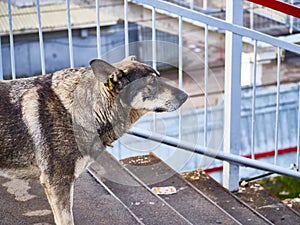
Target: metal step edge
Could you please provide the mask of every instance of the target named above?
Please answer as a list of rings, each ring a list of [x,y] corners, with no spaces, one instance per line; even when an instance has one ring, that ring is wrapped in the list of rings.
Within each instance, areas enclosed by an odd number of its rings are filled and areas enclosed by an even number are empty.
[[[173,170],[170,166],[163,161],[157,156],[152,152],[148,155],[150,155],[161,161],[165,167],[169,170],[174,171],[174,174],[178,175],[178,177],[182,180],[189,186],[208,201],[215,206],[229,217],[238,224],[242,224],[239,220],[234,217],[223,208],[222,207],[222,206],[213,201],[211,198],[204,194],[201,190],[196,187],[189,181],[181,175]],[[221,186],[219,187],[221,188],[232,197],[246,208],[248,209],[256,215],[267,223],[271,225],[274,225],[274,223],[273,223],[257,211],[249,205],[248,204],[244,202],[232,193],[226,189]]]
[[[267,223],[271,225],[274,225],[274,223],[273,223],[267,218],[263,215],[248,204],[247,203],[243,201],[232,193],[224,188],[224,191],[228,192],[226,193],[228,194],[238,202],[246,208],[248,209],[256,215]],[[203,192],[196,187],[189,181],[183,177],[186,181],[186,182],[190,183],[193,187],[205,195]],[[214,204],[216,204],[220,207],[222,208],[222,206],[216,203]],[[212,177],[211,179],[213,179]],[[223,210],[225,210],[224,208]]]
[[[167,164],[158,157],[153,153],[152,154],[152,151],[150,155],[156,158],[162,162],[165,167],[167,167],[168,170],[172,170],[174,173],[174,175],[176,175],[191,188],[195,191],[202,197],[205,199],[214,206],[222,212],[231,219],[238,224],[242,225],[242,223],[240,222],[235,218],[227,212],[221,206],[216,203],[202,192],[202,191],[197,188],[191,183],[178,173],[175,171]],[[128,170],[130,169],[125,168]],[[132,173],[131,170],[130,172]],[[139,177],[138,179],[140,179]]]
[[[162,198],[158,195],[154,193],[153,192],[146,184],[128,169],[112,156],[109,152],[106,151],[101,154],[107,154],[111,159],[116,161],[121,168],[122,169],[127,173],[137,182],[147,191],[158,199],[159,201],[165,205],[171,210],[188,224],[193,225],[188,219],[181,214],[172,206]],[[101,179],[102,178],[98,176],[96,171],[94,169],[94,175],[97,181],[101,181],[100,185],[102,183]],[[122,203],[124,205],[128,208],[129,207],[116,196]],[[93,170],[93,165],[90,165],[89,170]],[[132,213],[134,214],[133,210]],[[108,187],[107,187],[108,189],[110,188]],[[96,163],[98,162],[93,162]]]
[[[275,199],[278,203],[282,204],[283,207],[287,210],[299,217],[300,217],[300,213],[294,209],[290,207],[285,204],[280,200],[275,197]],[[245,202],[241,199],[240,198],[240,197],[232,193],[235,198],[240,201],[244,203],[244,204],[249,206],[249,208],[251,208],[259,214],[266,218],[268,221],[269,219],[260,212],[259,211],[259,210],[254,209],[249,203]],[[271,197],[272,195],[272,194],[268,192],[268,191],[264,189],[265,192],[268,193]]]
[[[231,192],[224,188],[220,185],[220,188],[223,188],[226,193],[228,194],[239,203],[249,210],[257,216],[263,220],[267,223],[271,225],[275,225],[270,220],[263,215],[248,204],[240,199],[240,198],[236,196],[232,193]],[[192,183],[182,176],[183,179],[187,181],[185,182],[191,183],[189,184],[193,186],[193,188],[197,189],[197,190],[205,195],[204,193],[195,186]],[[216,203],[215,204],[222,208],[222,206]],[[214,179],[210,177],[210,179],[214,180]],[[224,208],[223,210],[225,210]]]
[[[136,220],[139,224],[144,225],[145,225],[134,213],[129,207],[125,204],[110,190],[101,180],[97,175],[94,169],[90,167],[87,170],[88,172],[95,180],[97,182],[102,186],[103,186],[106,191],[122,205]]]
[[[244,202],[232,193],[226,189],[222,186],[220,184],[220,188],[221,188],[226,192],[232,197],[240,203],[251,211],[256,215],[266,222],[272,225],[273,225],[273,223],[261,214],[251,207],[251,206]],[[223,207],[216,203],[203,193],[201,190],[194,186],[191,182],[186,179],[181,175],[178,173],[183,180],[187,183],[194,189],[200,193],[210,201],[216,205],[217,206],[224,211],[226,211],[226,210],[222,208]],[[165,165],[171,169],[172,169],[171,167],[164,162],[163,162]],[[153,156],[158,158],[159,159],[154,153],[151,153]],[[211,179],[215,180],[212,178],[211,178]],[[228,214],[231,216],[229,213]]]

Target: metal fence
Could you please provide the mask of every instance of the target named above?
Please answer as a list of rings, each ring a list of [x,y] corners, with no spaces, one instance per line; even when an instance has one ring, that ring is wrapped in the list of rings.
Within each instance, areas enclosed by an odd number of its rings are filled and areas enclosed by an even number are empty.
[[[299,23],[300,19],[272,9],[258,4],[254,4],[253,2],[263,2],[260,0],[254,0],[249,2],[245,1],[244,8],[245,19],[243,25],[262,32],[273,33],[274,35],[277,33],[288,32],[292,33],[300,30]],[[168,1],[184,7],[192,9],[218,18],[225,19],[226,12],[224,10],[226,4],[225,1],[218,1],[218,5],[213,1],[196,1],[192,0],[188,1],[182,0],[168,0]],[[300,2],[299,0],[284,0],[283,2],[299,6]]]
[[[224,163],[223,185],[232,190],[237,188],[239,176],[238,164],[257,168],[277,173],[300,177],[299,172],[277,166],[278,150],[279,113],[281,64],[281,55],[283,49],[300,54],[300,46],[280,40],[276,38],[243,27],[241,22],[243,7],[243,1],[232,1],[232,5],[227,6],[226,12],[228,16],[227,21],[220,20],[189,9],[179,7],[169,3],[161,1],[134,0],[133,3],[146,5],[152,8],[153,21],[155,18],[155,12],[159,10],[160,13],[165,12],[165,15],[176,15],[178,19],[179,39],[179,49],[182,49],[182,20],[201,23],[205,30],[205,69],[205,99],[207,101],[208,53],[208,28],[209,26],[226,31],[225,81],[224,116],[224,152],[220,152],[210,151],[207,147],[206,143],[207,135],[204,135],[204,146],[201,146],[183,142],[177,139],[164,137],[139,130],[131,130],[133,134],[175,146],[190,151],[194,151],[230,162],[230,164]],[[274,146],[275,152],[273,164],[265,164],[254,159],[255,151],[254,147],[255,143],[255,117],[256,109],[255,105],[256,101],[256,80],[257,46],[258,42],[262,42],[267,43],[277,48],[277,89],[276,106],[275,131],[274,135],[275,137]],[[240,65],[241,63],[242,39],[246,37],[250,38],[254,46],[254,58],[252,102],[252,117],[251,140],[251,159],[246,159],[238,155],[240,146],[240,114],[241,104],[240,98],[241,94],[240,75],[241,70]],[[291,161],[295,163],[296,167],[299,168],[299,130],[300,126],[298,126],[298,144],[297,157]],[[179,53],[179,79],[182,79],[182,57]],[[207,134],[207,119],[204,119],[204,133]],[[204,106],[205,116],[203,117],[207,118],[207,102],[205,102]],[[155,26],[152,26],[153,32],[155,34]],[[155,60],[155,51],[153,57]]]
[[[227,16],[226,21],[209,16],[202,13],[167,2],[158,0],[131,0],[133,1],[124,0],[124,16],[125,56],[128,56],[130,52],[129,33],[128,26],[129,21],[128,14],[130,9],[130,5],[135,5],[143,7],[151,11],[152,18],[151,22],[152,32],[152,57],[153,67],[157,66],[156,30],[157,14],[163,15],[172,19],[178,19],[178,78],[179,88],[183,87],[184,72],[183,67],[184,63],[183,46],[183,27],[185,23],[196,24],[199,28],[205,30],[204,41],[204,126],[203,146],[198,143],[191,143],[181,140],[181,136],[180,131],[178,138],[164,136],[141,129],[133,128],[129,133],[139,137],[146,138],[152,140],[184,150],[194,152],[218,159],[224,160],[223,185],[231,190],[237,189],[239,178],[239,167],[240,165],[300,178],[299,166],[300,162],[300,110],[298,109],[297,153],[295,158],[291,159],[291,163],[295,164],[297,170],[293,170],[277,165],[278,157],[278,141],[280,105],[280,97],[281,59],[283,50],[300,54],[300,46],[295,44],[289,43],[274,37],[249,29],[242,26],[243,0],[235,0],[230,4],[226,6],[226,12]],[[274,147],[275,151],[273,163],[267,163],[261,162],[255,159],[255,125],[257,121],[255,120],[256,108],[256,82],[257,46],[261,43],[265,43],[276,48],[277,66],[277,84],[276,111],[274,141]],[[209,32],[210,29],[225,32],[225,55],[224,116],[224,127],[223,135],[224,141],[223,145],[224,151],[218,151],[208,148],[208,119],[209,115],[208,100],[209,75],[208,58],[209,46],[208,48]],[[241,119],[241,65],[242,43],[245,38],[254,46],[253,50],[252,93],[252,106],[251,139],[251,159],[246,158],[239,155],[241,143],[240,121]],[[15,65],[14,37],[11,8],[11,2],[8,0],[9,28],[11,67],[12,79],[16,78]],[[69,50],[70,60],[70,67],[74,67],[74,62],[72,40],[72,24],[70,10],[70,0],[66,0],[68,24]],[[36,0],[36,4],[38,15],[40,50],[42,73],[45,74],[45,62],[43,42],[43,33],[39,9],[40,5],[39,0]],[[101,23],[99,15],[101,6],[100,0],[96,0],[96,11],[97,19],[95,17],[97,33],[97,56],[101,58],[101,38],[100,27]],[[178,125],[180,130],[183,125],[181,122],[181,113],[179,113]]]

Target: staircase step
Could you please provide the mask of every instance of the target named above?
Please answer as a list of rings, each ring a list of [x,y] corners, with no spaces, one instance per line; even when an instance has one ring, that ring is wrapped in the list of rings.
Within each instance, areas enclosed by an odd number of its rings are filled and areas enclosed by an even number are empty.
[[[0,205],[0,225],[14,225],[35,224],[39,223],[46,224],[54,224],[53,216],[49,205],[47,199],[41,186],[37,181],[33,180],[28,180],[8,179],[0,176],[0,194],[1,198]]]
[[[133,225],[144,224],[148,225],[157,224],[174,224],[178,225],[193,224],[276,224],[294,225],[300,222],[300,214],[283,204],[280,200],[273,197],[254,182],[243,188],[234,195],[202,171],[198,170],[180,175],[153,154],[125,159],[119,162],[107,152],[103,152],[98,158],[98,162],[91,165],[87,172],[82,173],[75,183],[75,191],[73,211],[76,224],[92,225],[97,224],[128,224]],[[41,185],[36,181],[31,180],[24,183],[0,177],[0,225],[14,224],[18,225],[25,224],[54,224],[53,217],[47,200]],[[175,194],[165,195],[158,195],[152,192],[151,187],[164,187],[173,185],[177,190]],[[18,197],[14,196],[19,192]]]
[[[0,194],[1,198],[0,205],[0,225],[8,225],[12,224],[16,225],[33,224],[54,224],[53,216],[44,191],[40,184],[35,180],[26,181],[12,180],[0,177]],[[74,195],[74,204],[73,208],[75,224],[99,224],[104,225],[109,224],[113,224],[117,225],[122,224],[131,224],[136,225],[141,224],[123,205],[102,186],[88,173],[84,171],[75,182]],[[18,201],[14,195],[7,192],[7,188],[8,182],[11,182],[10,186],[11,192],[15,189],[14,193],[21,197]],[[28,193],[20,191],[22,189],[27,189],[29,186]],[[32,195],[32,200],[26,197]]]
[[[149,155],[129,158],[121,161],[131,172],[132,172],[144,182],[151,187],[158,186],[162,187],[167,186],[175,186],[178,190],[177,194],[161,196],[180,213],[194,224],[270,224],[266,219],[238,201],[236,197],[235,197],[216,182],[210,182],[211,178],[208,180],[206,175],[206,180],[202,182],[202,186],[210,190],[209,194],[204,191],[203,193],[202,188],[198,189],[195,187],[200,187],[196,178],[192,179],[186,178],[191,182],[188,182],[180,175],[173,170],[153,154]],[[216,192],[213,196],[210,192]],[[204,184],[208,181],[208,185]]]
[[[35,180],[26,181],[12,180],[0,177],[0,194],[1,198],[0,205],[0,225],[11,225],[38,224],[53,225],[54,221],[52,213],[42,186]],[[123,224],[129,224],[136,225],[141,224],[133,214],[126,208],[88,173],[84,171],[75,182],[74,195],[74,204],[73,208],[75,224],[93,225],[98,224],[112,224],[116,225]],[[9,186],[10,192],[14,192],[20,198],[16,198],[14,195],[7,192],[7,186]],[[29,199],[30,194],[34,198]],[[21,189],[26,190],[28,186],[28,192]]]
[[[294,210],[287,206],[279,199],[268,192],[264,190],[264,189],[261,185],[254,182],[251,182],[246,185],[242,187],[240,187],[240,191],[235,195],[237,196],[267,218],[273,223],[277,225],[291,225],[300,224],[300,213]]]
[[[96,163],[92,164],[89,168],[89,170],[99,181],[109,188],[111,192],[121,200],[135,215],[143,223],[148,225],[155,224],[172,224],[181,225],[191,224],[191,222],[184,217],[170,206],[169,204],[159,197],[154,194],[150,189],[141,182],[117,161],[107,152],[103,152],[98,158]]]
[[[287,199],[283,200],[284,203],[295,211],[300,215],[300,197],[299,199],[300,195],[298,198]]]
[[[207,174],[203,170],[199,169],[191,172],[182,173],[182,176],[190,182],[197,188],[203,192],[207,196],[232,216],[237,219],[240,223],[252,225],[253,224],[273,224],[268,219],[258,212],[256,211],[246,203],[242,201],[235,196]]]
[[[89,173],[85,172],[80,175],[75,184],[75,191],[73,211],[74,213],[75,224],[93,225],[100,224],[107,224],[114,225],[125,224],[136,225],[141,224],[137,218],[113,195],[93,178]]]

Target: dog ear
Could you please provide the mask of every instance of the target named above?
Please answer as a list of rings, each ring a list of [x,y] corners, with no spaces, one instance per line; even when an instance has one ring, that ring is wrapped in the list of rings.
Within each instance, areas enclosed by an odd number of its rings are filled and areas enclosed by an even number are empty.
[[[134,55],[130,55],[132,56],[129,56],[123,59],[121,62],[135,61],[136,61],[136,56]]]
[[[112,90],[114,89],[114,83],[115,85],[118,81],[123,75],[123,71],[108,63],[102,60],[98,59],[95,59],[90,62],[91,69],[92,67],[93,72],[97,78],[98,78],[107,86]]]

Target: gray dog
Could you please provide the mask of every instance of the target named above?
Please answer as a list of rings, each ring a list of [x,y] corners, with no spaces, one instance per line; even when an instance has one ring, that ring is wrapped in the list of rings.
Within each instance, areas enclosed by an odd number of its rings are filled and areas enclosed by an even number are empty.
[[[8,177],[27,178],[37,178],[43,186],[54,215],[55,222],[59,225],[74,224],[72,212],[74,181],[86,167],[96,159],[97,155],[113,142],[125,133],[141,116],[150,111],[159,112],[175,111],[188,99],[186,93],[163,82],[158,72],[149,66],[136,61],[134,57],[129,57],[113,65],[102,60],[96,59],[90,62],[91,67],[85,68],[66,69],[47,75],[9,81],[0,81],[0,175]]]

